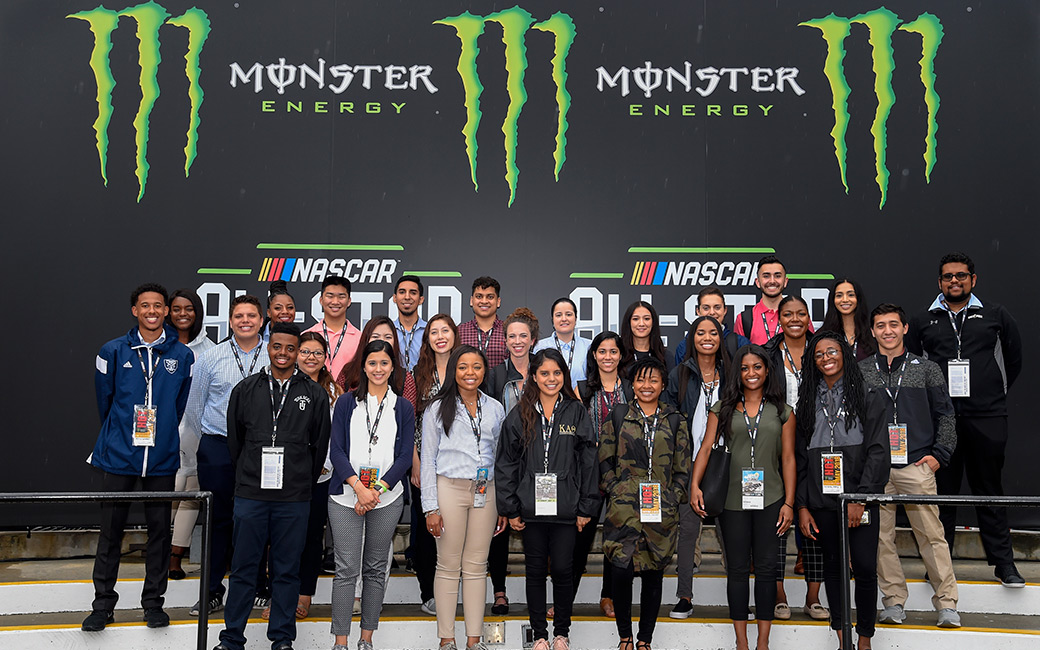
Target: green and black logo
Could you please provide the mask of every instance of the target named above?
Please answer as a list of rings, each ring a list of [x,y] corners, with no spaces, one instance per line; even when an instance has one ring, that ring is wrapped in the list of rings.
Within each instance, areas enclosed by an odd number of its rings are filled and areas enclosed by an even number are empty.
[[[94,124],[102,179],[107,188],[107,172],[108,128],[113,113],[112,96],[116,82],[112,73],[109,56],[112,48],[112,34],[118,26],[119,17],[130,17],[136,21],[139,52],[141,102],[133,123],[136,134],[136,173],[139,183],[138,203],[144,197],[149,167],[147,160],[150,114],[160,94],[157,75],[161,59],[160,52],[159,30],[163,23],[187,29],[189,34],[185,70],[189,83],[188,94],[191,104],[185,151],[185,174],[187,178],[197,152],[199,112],[203,99],[203,91],[200,84],[201,69],[199,63],[200,53],[210,31],[210,21],[205,11],[193,7],[179,16],[171,17],[165,8],[150,0],[118,12],[102,6],[66,16],[87,22],[94,37],[94,45],[90,60],[97,87],[98,116]]]
[[[838,17],[833,13],[823,18],[806,21],[799,25],[819,29],[828,47],[824,70],[832,91],[835,122],[832,134],[842,182],[847,194],[849,190],[846,171],[846,133],[850,119],[848,107],[848,98],[851,92],[844,73],[845,39],[850,35],[851,25],[860,24],[868,27],[875,78],[874,90],[877,100],[877,108],[871,130],[876,157],[877,183],[880,190],[880,210],[886,203],[889,174],[886,164],[887,134],[887,121],[896,100],[892,84],[895,62],[892,36],[897,30],[918,34],[922,40],[922,57],[920,61],[920,76],[924,89],[924,101],[927,108],[927,129],[924,154],[925,178],[928,183],[936,161],[936,135],[938,128],[936,117],[940,102],[935,86],[934,62],[943,34],[942,22],[932,13],[923,13],[911,22],[904,23],[896,14],[883,7],[849,18]]]
[[[524,78],[528,64],[525,38],[529,28],[552,33],[555,37],[555,52],[552,61],[552,77],[556,85],[556,100],[558,111],[554,174],[557,181],[566,158],[566,132],[568,128],[567,115],[572,101],[567,88],[566,59],[577,32],[572,17],[559,11],[544,21],[537,23],[530,13],[518,6],[514,7],[485,16],[475,16],[467,11],[459,15],[438,20],[434,24],[453,26],[462,45],[457,69],[463,82],[467,117],[463,130],[474,189],[479,190],[476,174],[478,145],[476,136],[481,117],[480,100],[484,88],[477,73],[478,37],[482,35],[486,22],[498,23],[502,28],[509,103],[502,129],[505,140],[505,178],[510,189],[509,206],[514,202],[519,173],[516,162],[518,119],[527,100]]]

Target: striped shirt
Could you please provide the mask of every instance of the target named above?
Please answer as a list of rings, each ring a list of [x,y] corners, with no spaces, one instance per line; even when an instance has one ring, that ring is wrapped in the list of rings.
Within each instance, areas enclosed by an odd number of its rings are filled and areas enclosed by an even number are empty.
[[[187,423],[186,430],[197,436],[203,433],[227,437],[227,409],[232,390],[244,378],[259,371],[270,362],[267,351],[267,345],[261,341],[259,345],[248,352],[244,352],[233,336],[228,341],[206,351],[199,356],[194,368],[194,377],[183,420]]]
[[[494,481],[494,468],[498,441],[505,416],[504,408],[500,403],[481,392],[478,399],[480,410],[479,430],[480,438],[478,443],[473,430],[472,420],[466,407],[459,400],[457,404],[456,415],[449,432],[445,435],[440,415],[440,402],[434,402],[423,413],[423,440],[421,456],[422,511],[427,512],[438,508],[437,476],[459,479],[475,479],[479,468],[488,468],[488,481]]]

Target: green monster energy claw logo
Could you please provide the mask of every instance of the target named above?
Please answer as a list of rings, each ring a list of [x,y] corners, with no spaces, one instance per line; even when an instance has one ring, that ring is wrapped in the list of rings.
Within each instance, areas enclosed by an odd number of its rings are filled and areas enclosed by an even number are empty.
[[[474,189],[479,190],[476,173],[478,145],[476,135],[481,117],[480,98],[484,88],[477,73],[478,37],[483,35],[486,22],[498,23],[502,29],[502,40],[505,47],[505,63],[509,103],[502,129],[505,140],[505,178],[510,189],[509,206],[514,202],[519,172],[516,163],[519,117],[528,97],[523,80],[528,65],[525,38],[529,28],[552,33],[555,37],[555,54],[552,60],[552,77],[557,87],[556,100],[559,115],[557,126],[554,175],[557,182],[566,158],[567,115],[572,101],[567,88],[566,59],[576,34],[574,23],[569,15],[557,12],[545,21],[536,23],[531,14],[518,6],[514,7],[482,17],[473,15],[469,12],[435,21],[434,24],[453,26],[461,43],[461,50],[457,68],[464,86],[467,117],[463,130]]]
[[[878,103],[871,131],[873,136],[876,161],[876,180],[881,193],[879,209],[885,206],[889,177],[886,161],[887,137],[887,121],[896,100],[892,84],[895,63],[892,36],[897,30],[918,34],[922,38],[921,80],[924,87],[924,99],[927,110],[927,129],[924,155],[926,182],[930,182],[930,176],[936,162],[936,135],[938,128],[936,118],[940,100],[935,88],[934,62],[943,34],[942,22],[932,13],[924,13],[912,22],[900,24],[902,19],[884,7],[849,18],[832,15],[804,22],[799,25],[819,29],[827,46],[827,55],[823,69],[832,90],[835,125],[831,132],[834,142],[842,183],[847,194],[849,190],[846,172],[846,133],[849,123],[848,98],[851,92],[844,73],[844,40],[850,35],[851,24],[862,24],[868,27],[875,81],[874,90]]]
[[[112,47],[111,37],[121,17],[130,17],[136,21],[139,53],[141,100],[133,123],[136,134],[136,173],[139,183],[138,203],[144,197],[149,168],[147,157],[150,114],[160,93],[157,77],[160,57],[159,29],[164,24],[185,28],[189,33],[185,70],[189,83],[188,95],[191,105],[185,152],[185,176],[188,176],[197,152],[199,109],[203,100],[203,93],[200,83],[201,69],[199,63],[199,56],[210,31],[210,21],[205,11],[193,7],[179,16],[170,18],[165,8],[150,1],[117,12],[100,6],[95,9],[72,14],[66,17],[86,21],[94,37],[94,45],[90,60],[97,87],[98,116],[94,124],[102,179],[107,188],[108,127],[113,113],[112,96],[116,82],[112,74],[109,57]]]

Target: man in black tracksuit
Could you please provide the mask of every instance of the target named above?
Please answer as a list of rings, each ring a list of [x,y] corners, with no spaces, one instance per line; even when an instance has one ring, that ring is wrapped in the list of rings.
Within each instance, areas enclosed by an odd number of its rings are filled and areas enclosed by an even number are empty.
[[[269,541],[272,596],[268,634],[273,650],[291,650],[296,634],[295,615],[300,583],[299,566],[305,540],[313,484],[318,480],[327,454],[331,425],[328,392],[296,368],[300,331],[294,324],[274,323],[268,345],[271,366],[241,381],[231,392],[228,409],[228,448],[235,468],[234,551],[225,615],[225,629],[215,650],[243,650],[246,641],[244,632],[255,594],[258,566]]]
[[[1006,394],[1022,370],[1022,341],[1017,325],[1004,306],[988,301],[984,304],[972,292],[976,279],[973,261],[961,253],[950,253],[940,261],[939,287],[942,291],[926,312],[912,319],[905,343],[910,352],[922,354],[939,364],[946,375],[955,410],[958,441],[949,466],[937,475],[938,494],[959,494],[962,475],[966,472],[972,495],[1004,495],[1001,480],[1008,433]],[[982,541],[989,564],[994,565],[996,577],[1007,587],[1023,587],[1025,583],[1014,564],[1010,532],[1005,508],[976,507],[976,512]],[[956,518],[956,507],[942,507],[939,512],[952,553]]]

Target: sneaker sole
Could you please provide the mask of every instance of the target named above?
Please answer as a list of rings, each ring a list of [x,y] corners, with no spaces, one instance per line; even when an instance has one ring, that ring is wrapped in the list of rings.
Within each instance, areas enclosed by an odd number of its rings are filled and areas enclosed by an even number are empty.
[[[936,627],[947,629],[961,628],[961,624],[958,623],[956,624],[949,622],[942,623],[938,623]]]
[[[896,625],[901,625],[905,619],[880,618],[879,617],[879,622],[883,624]]]
[[[692,614],[692,612],[686,613],[681,613],[671,612],[668,617],[672,619],[677,619],[681,620],[689,618]]]
[[[1010,588],[1014,589],[1023,588],[1026,586],[1025,583],[1013,583],[1001,582],[1002,586],[1006,588]]]

